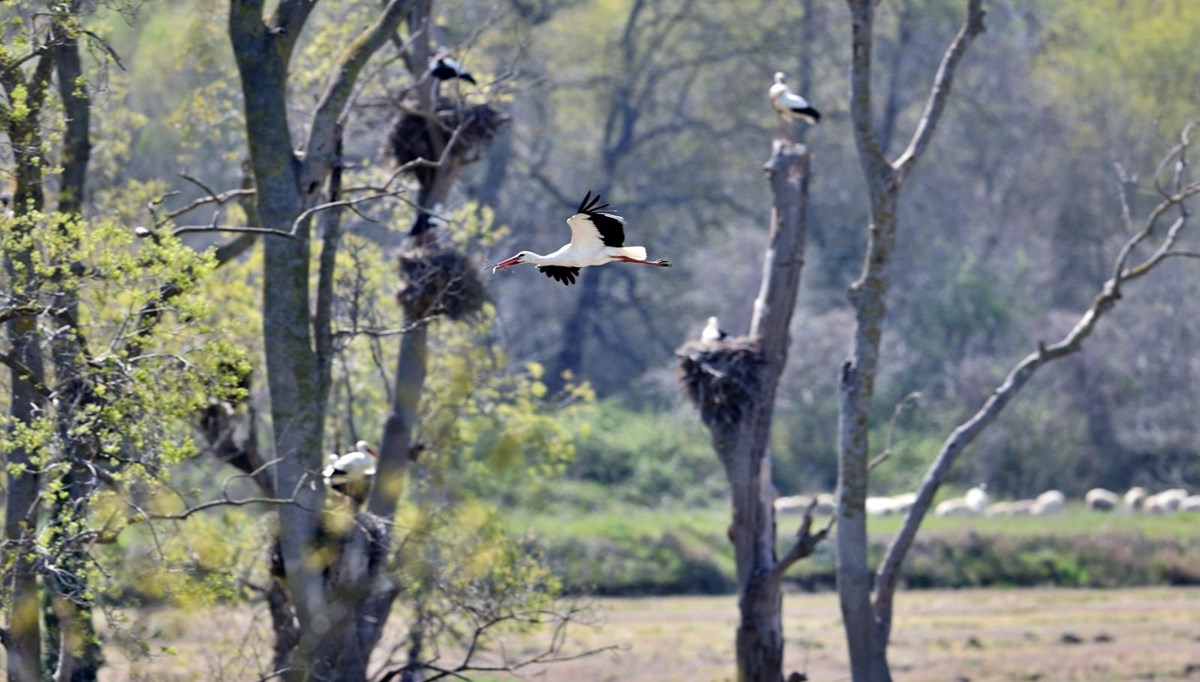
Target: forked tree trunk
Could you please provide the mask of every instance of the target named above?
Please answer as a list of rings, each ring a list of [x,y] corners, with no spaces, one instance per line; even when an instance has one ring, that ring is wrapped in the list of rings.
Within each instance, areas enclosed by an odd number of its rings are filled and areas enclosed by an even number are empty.
[[[839,387],[837,587],[849,651],[852,677],[855,682],[888,682],[891,678],[886,656],[890,621],[880,616],[872,599],[865,504],[869,486],[869,448],[870,414],[886,312],[897,226],[897,207],[902,186],[931,141],[946,105],[956,68],[974,37],[983,32],[982,0],[967,0],[967,15],[962,27],[946,50],[929,93],[924,113],[905,151],[893,162],[886,159],[884,146],[873,119],[871,77],[874,18],[878,0],[846,0],[850,10],[852,34],[851,96],[850,105],[856,147],[866,183],[870,219],[868,242],[861,275],[848,289],[856,323],[849,359],[842,365]]]
[[[764,259],[763,277],[748,336],[718,342],[694,341],[678,349],[687,392],[700,408],[702,418],[710,430],[713,447],[724,467],[731,490],[734,515],[728,533],[734,546],[740,620],[736,635],[736,657],[739,682],[781,682],[783,678],[783,650],[781,582],[785,569],[812,549],[806,523],[796,546],[805,545],[807,552],[794,550],[779,561],[775,551],[776,534],[770,459],[767,449],[778,380],[787,360],[788,331],[796,301],[804,255],[809,157],[804,147],[777,139],[767,167],[773,196],[769,244]]]

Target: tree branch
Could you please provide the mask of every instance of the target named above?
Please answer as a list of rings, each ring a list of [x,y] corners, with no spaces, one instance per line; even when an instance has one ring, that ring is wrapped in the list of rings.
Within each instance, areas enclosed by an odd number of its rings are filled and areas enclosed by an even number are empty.
[[[0,353],[0,364],[4,364],[20,375],[21,379],[30,385],[35,392],[48,399],[52,397],[52,393],[42,382],[37,379],[38,373],[8,353]]]
[[[945,52],[934,81],[925,110],[907,149],[897,160],[894,165],[897,182],[902,184],[929,144],[945,109],[946,102],[950,93],[956,68],[975,37],[985,31],[984,23],[985,11],[982,7],[982,0],[968,0],[967,15],[963,25]]]
[[[816,549],[820,542],[826,539],[836,520],[836,514],[831,514],[829,519],[824,528],[813,535],[811,529],[818,500],[815,495],[806,509],[800,526],[796,534],[795,542],[786,555],[777,563],[772,572],[772,580],[777,583],[782,580],[788,569],[798,561],[811,555]]]
[[[340,57],[329,82],[318,104],[311,123],[309,137],[306,143],[301,188],[304,194],[312,196],[319,187],[332,162],[335,151],[336,123],[341,117],[359,74],[366,63],[394,32],[405,15],[411,0],[390,0],[376,21],[362,32],[347,48]],[[280,10],[286,5],[310,5],[310,0],[282,0]]]
[[[1052,361],[1080,351],[1083,343],[1093,332],[1098,322],[1121,298],[1120,284],[1145,275],[1167,258],[1167,254],[1184,254],[1170,248],[1187,222],[1189,212],[1183,202],[1200,191],[1200,183],[1193,183],[1167,198],[1151,210],[1138,233],[1129,238],[1116,257],[1113,273],[1071,330],[1059,342],[1049,345],[1042,343],[1013,367],[1003,382],[974,414],[951,432],[921,483],[915,502],[905,517],[899,532],[890,545],[876,575],[875,614],[886,636],[891,627],[895,590],[898,583],[900,567],[913,543],[917,531],[932,503],[933,498],[955,460],[980,433],[997,418],[1010,401],[1018,395],[1039,368]],[[1148,237],[1157,220],[1172,207],[1178,207],[1181,215],[1171,226],[1155,254],[1137,266],[1127,269],[1122,266],[1134,246]]]

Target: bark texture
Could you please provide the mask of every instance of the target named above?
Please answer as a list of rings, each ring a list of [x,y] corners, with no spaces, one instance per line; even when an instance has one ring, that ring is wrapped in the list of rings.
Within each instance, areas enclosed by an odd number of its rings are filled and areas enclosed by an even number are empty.
[[[764,257],[763,277],[748,336],[724,341],[697,341],[678,349],[686,391],[696,403],[711,434],[713,447],[724,467],[732,492],[733,515],[728,534],[734,545],[740,620],[736,635],[737,678],[742,682],[781,682],[784,678],[780,583],[788,567],[812,550],[819,538],[810,534],[811,515],[807,516],[794,548],[780,561],[775,550],[774,490],[771,478],[771,461],[767,448],[778,380],[786,364],[790,325],[804,259],[809,158],[806,148],[777,139],[767,166],[773,197],[769,246]]]
[[[982,0],[968,0],[966,21],[945,52],[929,94],[922,117],[907,148],[894,163],[887,160],[874,121],[871,90],[871,67],[876,0],[848,0],[852,25],[851,116],[859,159],[866,182],[870,219],[867,248],[861,276],[850,286],[848,296],[855,312],[856,323],[850,355],[841,368],[839,389],[837,578],[839,598],[849,648],[852,677],[857,682],[891,680],[886,654],[888,630],[878,617],[871,599],[871,572],[868,564],[865,502],[869,487],[869,419],[891,278],[892,257],[896,243],[897,209],[901,188],[928,145],[944,112],[956,68],[974,37],[983,31]]]

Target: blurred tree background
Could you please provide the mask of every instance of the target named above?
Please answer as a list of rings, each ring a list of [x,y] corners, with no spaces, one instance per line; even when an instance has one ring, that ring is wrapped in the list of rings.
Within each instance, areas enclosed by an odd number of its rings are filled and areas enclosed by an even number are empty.
[[[629,220],[629,239],[672,261],[672,270],[613,266],[585,271],[577,286],[564,287],[526,268],[485,276],[491,303],[472,325],[437,327],[418,437],[438,456],[414,475],[457,499],[533,515],[633,506],[694,509],[721,506],[726,487],[704,430],[680,396],[671,353],[715,314],[731,333],[745,332],[759,275],[769,200],[761,168],[776,123],[765,93],[777,69],[824,114],[803,139],[813,153],[808,256],[774,426],[775,479],[782,495],[834,488],[837,372],[853,325],[844,292],[860,268],[866,218],[847,110],[846,8],[840,0],[501,0],[436,2],[431,36],[473,72],[480,85],[458,84],[468,102],[490,102],[509,117],[485,156],[463,173],[444,209],[455,246],[484,266],[523,248],[545,253],[566,240],[565,220],[587,190],[598,191]],[[1039,340],[1060,336],[1105,277],[1114,251],[1127,236],[1118,193],[1128,190],[1135,216],[1158,200],[1142,183],[1185,122],[1200,115],[1200,4],[1174,0],[998,0],[988,4],[987,32],[967,55],[933,150],[907,186],[875,407],[881,430],[904,395],[920,391],[920,405],[899,417],[892,459],[872,475],[879,495],[912,489],[949,428],[976,409],[1014,361]],[[1039,377],[955,470],[958,484],[986,482],[997,497],[1027,497],[1051,487],[1077,498],[1090,487],[1200,485],[1200,280],[1182,258],[1129,291],[1139,304],[1120,306],[1081,354]],[[244,184],[246,152],[241,94],[228,37],[225,0],[99,2],[86,27],[112,49],[87,41],[83,54],[94,115],[85,218],[131,231],[192,200]],[[928,79],[961,18],[959,0],[889,0],[880,6],[875,85],[883,140],[891,156],[916,124]],[[336,316],[345,329],[383,330],[397,325],[395,254],[415,216],[408,202],[391,199],[343,213]],[[153,552],[139,530],[109,548],[141,571],[153,571],[132,557],[152,556],[161,577],[140,586],[143,596],[190,592],[162,586],[184,573],[234,592],[262,578],[252,552],[231,552],[216,537],[246,549],[263,543],[241,510],[196,516],[189,531],[200,537],[190,558],[167,539]],[[337,452],[382,433],[396,353],[386,336],[350,333],[338,339],[325,441]],[[397,49],[384,49],[368,67],[345,125],[345,186],[381,185],[392,173],[382,149],[409,79]],[[260,377],[259,246],[247,247],[199,282],[213,324]],[[293,107],[317,101],[332,51],[377,11],[374,3],[321,3],[293,54]],[[232,469],[197,456],[175,466],[172,483],[192,503],[217,493]],[[13,140],[0,142],[0,183],[13,184]],[[235,201],[225,204],[221,224],[254,224],[250,212]],[[180,238],[197,250],[228,243],[229,235],[187,234]],[[63,135],[56,108],[45,115],[50,143]],[[49,143],[47,187],[56,191],[58,157]],[[175,220],[207,223],[211,208]],[[12,390],[0,377],[0,404],[7,408]],[[248,404],[267,412],[252,382]],[[415,182],[401,177],[393,188],[415,193]],[[0,16],[20,15],[6,2]]]

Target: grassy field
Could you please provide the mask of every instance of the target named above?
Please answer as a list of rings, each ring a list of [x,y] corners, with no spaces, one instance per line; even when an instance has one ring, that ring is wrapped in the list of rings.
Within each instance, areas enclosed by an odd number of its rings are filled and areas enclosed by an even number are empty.
[[[1115,590],[1002,590],[912,591],[900,594],[890,659],[897,679],[908,682],[962,680],[977,682],[1009,680],[1082,681],[1200,678],[1200,588],[1146,588]],[[594,600],[598,623],[572,632],[567,653],[609,646],[615,650],[578,660],[522,671],[524,677],[550,681],[645,682],[732,680],[732,639],[737,616],[733,597],[671,597],[661,598]],[[158,634],[151,642],[153,652],[170,645],[176,653],[131,662],[112,650],[102,680],[209,681],[255,679],[255,665],[269,654],[264,615],[218,608],[188,615],[166,611],[140,613],[136,624]],[[785,601],[786,666],[819,681],[848,680],[848,667],[835,594],[789,594]],[[509,639],[505,649],[516,656],[543,645],[540,637]]]

